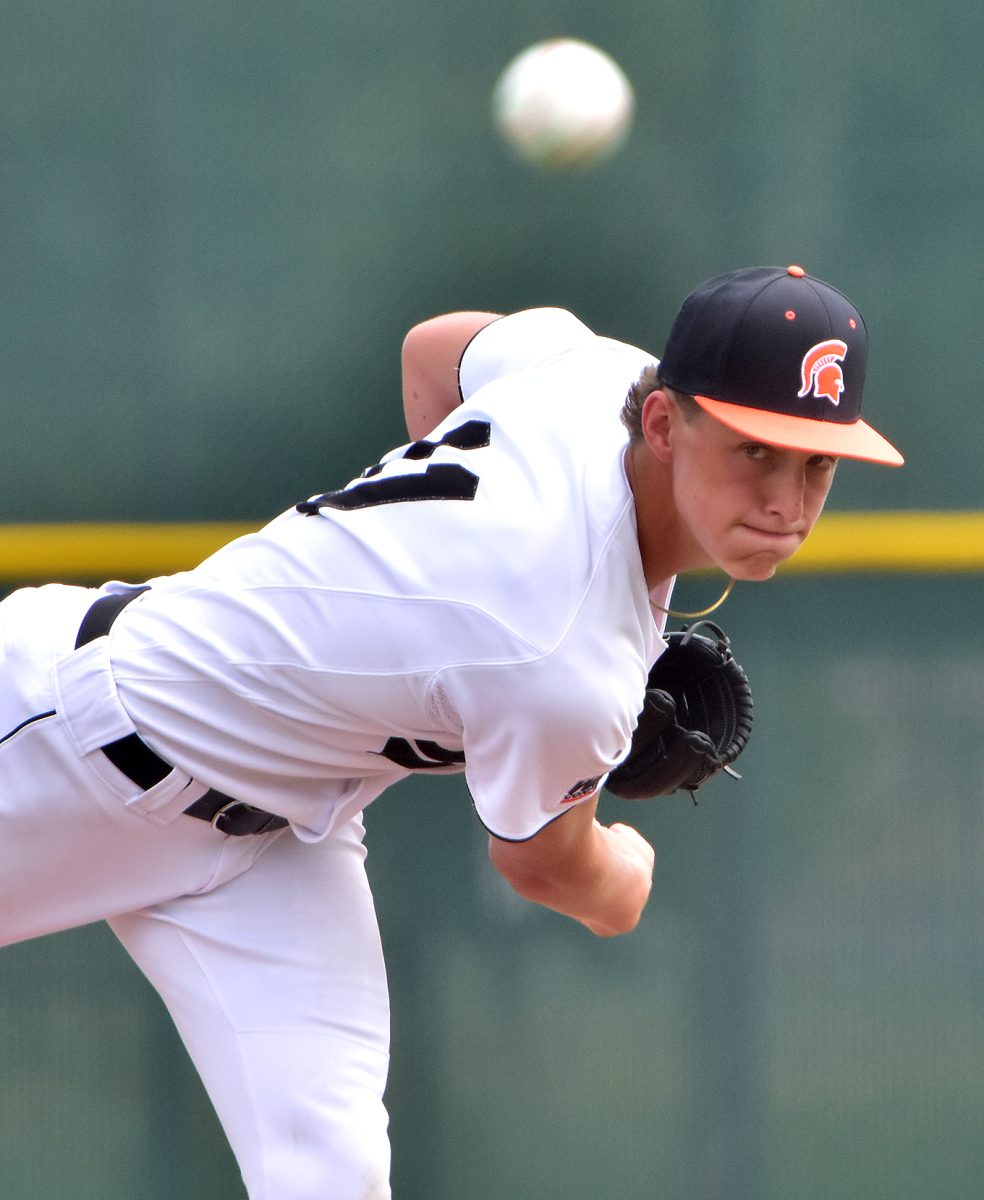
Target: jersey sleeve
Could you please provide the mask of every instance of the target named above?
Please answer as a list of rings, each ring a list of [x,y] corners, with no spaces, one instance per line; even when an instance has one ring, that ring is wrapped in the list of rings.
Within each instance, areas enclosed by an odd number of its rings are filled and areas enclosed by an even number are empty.
[[[631,692],[621,702],[585,681],[576,679],[547,660],[515,668],[484,667],[450,672],[443,685],[462,725],[467,784],[480,820],[491,833],[506,840],[525,841],[573,805],[593,795],[624,752],[636,720],[638,704]]]
[[[467,400],[483,387],[510,374],[550,360],[595,339],[596,335],[572,313],[558,308],[540,308],[527,310],[497,319],[479,330],[464,349],[459,366],[459,388],[463,402]]]

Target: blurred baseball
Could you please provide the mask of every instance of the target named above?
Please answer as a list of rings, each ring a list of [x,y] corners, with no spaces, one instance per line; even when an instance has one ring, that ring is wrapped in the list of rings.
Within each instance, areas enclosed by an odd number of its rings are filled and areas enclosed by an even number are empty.
[[[507,143],[525,159],[542,168],[558,170],[587,166],[617,149],[628,133],[634,110],[634,92],[623,70],[609,55],[597,47],[576,39],[564,38],[544,41],[527,48],[507,65],[497,81],[491,102],[495,126]]]

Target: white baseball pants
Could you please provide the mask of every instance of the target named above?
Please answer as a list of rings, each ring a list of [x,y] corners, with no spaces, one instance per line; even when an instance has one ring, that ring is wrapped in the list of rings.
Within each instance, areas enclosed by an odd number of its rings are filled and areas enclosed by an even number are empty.
[[[105,918],[167,1005],[223,1124],[252,1200],[386,1200],[390,1196],[387,1121],[382,1099],[388,1063],[388,995],[374,908],[365,872],[362,824],[355,818],[319,844],[302,843],[289,830],[243,837],[228,836],[183,812],[205,789],[178,770],[145,793],[117,770],[98,747],[133,730],[112,688],[102,638],[72,653],[77,628],[96,592],[56,585],[16,592],[0,604],[0,945]]]

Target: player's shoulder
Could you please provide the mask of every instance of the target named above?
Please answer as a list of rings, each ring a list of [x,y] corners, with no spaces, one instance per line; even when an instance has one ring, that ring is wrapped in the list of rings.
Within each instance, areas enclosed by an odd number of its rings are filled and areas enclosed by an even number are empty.
[[[516,311],[496,318],[475,333],[471,343],[496,339],[522,339],[526,337],[540,338],[553,336],[564,342],[576,342],[593,338],[597,335],[585,322],[569,310],[558,306],[541,306]]]
[[[466,398],[491,381],[519,370],[549,361],[580,347],[593,345],[597,339],[595,334],[582,320],[566,309],[550,307],[523,310],[495,319],[476,332],[463,351],[459,367],[459,382],[462,396]]]
[[[462,399],[468,399],[485,385],[518,373],[554,368],[566,361],[577,374],[585,377],[593,373],[625,375],[639,369],[639,364],[655,360],[648,352],[596,332],[571,311],[557,307],[538,307],[524,310],[497,318],[478,330],[464,349],[459,365],[459,383]]]

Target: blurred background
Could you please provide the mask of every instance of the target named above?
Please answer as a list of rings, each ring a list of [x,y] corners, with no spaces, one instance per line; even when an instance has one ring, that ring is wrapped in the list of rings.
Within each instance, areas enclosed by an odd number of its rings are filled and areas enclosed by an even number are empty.
[[[0,518],[45,540],[48,524],[113,522],[164,524],[220,521],[256,525],[307,495],[341,485],[404,437],[399,404],[399,344],[408,326],[438,311],[564,305],[599,330],[658,352],[682,297],[705,277],[745,265],[798,263],[847,292],[865,314],[872,342],[865,415],[907,454],[903,471],[844,464],[829,506],[837,516],[983,509],[979,469],[984,88],[980,66],[984,10],[978,3],[633,0],[402,4],[345,0],[7,0],[0,8],[0,209],[6,303],[0,325],[5,396],[0,458]],[[369,862],[392,979],[394,1046],[390,1091],[396,1200],[645,1198],[977,1200],[984,1175],[984,926],[980,882],[984,862],[981,572],[839,569],[836,564],[738,588],[721,615],[755,688],[758,720],[739,783],[719,778],[699,794],[640,807],[605,798],[604,817],[635,821],[658,845],[657,888],[640,930],[607,943],[504,892],[485,863],[485,840],[460,781],[410,781],[369,809]],[[243,1195],[221,1132],[160,1004],[104,928],[95,927],[4,950],[0,963],[0,1194],[13,1200],[156,1200]],[[598,43],[619,61],[636,87],[637,121],[617,156],[578,174],[543,174],[516,160],[491,130],[488,97],[503,65],[530,42],[565,34]],[[701,607],[716,580],[682,585],[678,603]],[[0,593],[26,574],[10,561]]]

